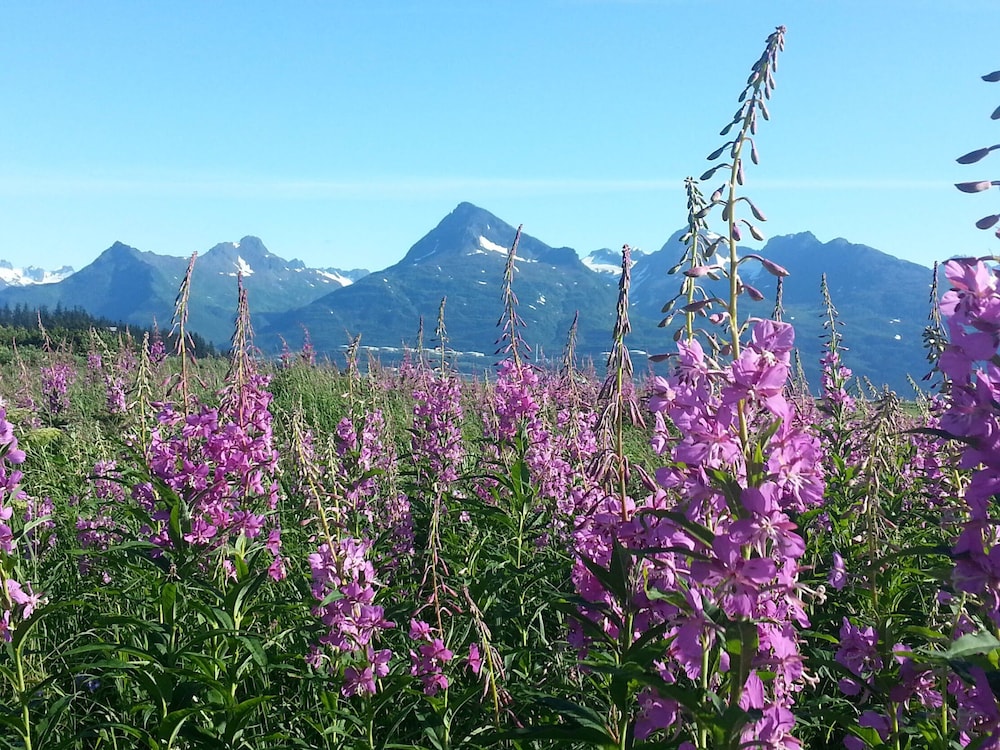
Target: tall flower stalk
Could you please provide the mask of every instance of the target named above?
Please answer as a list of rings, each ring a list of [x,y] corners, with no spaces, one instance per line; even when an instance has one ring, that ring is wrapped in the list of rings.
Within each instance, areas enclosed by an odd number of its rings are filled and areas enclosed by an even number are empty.
[[[766,217],[749,198],[737,195],[745,180],[744,150],[748,148],[750,160],[756,165],[760,160],[754,139],[758,128],[758,116],[770,119],[766,101],[770,99],[775,84],[774,73],[777,68],[777,56],[784,48],[785,26],[779,26],[767,39],[765,49],[753,67],[746,86],[738,99],[742,103],[730,123],[720,132],[722,136],[728,135],[734,127],[738,128],[735,136],[711,153],[708,158],[712,162],[728,150],[730,161],[714,166],[701,176],[702,181],[710,179],[720,170],[728,170],[728,180],[712,194],[706,213],[714,206],[722,205],[722,218],[727,228],[724,241],[728,249],[729,256],[726,262],[729,285],[729,299],[725,312],[730,333],[730,350],[734,358],[740,355],[740,338],[743,330],[738,317],[738,301],[740,294],[747,290],[754,297],[754,291],[744,285],[739,277],[738,268],[741,262],[737,244],[742,238],[740,226],[744,225],[753,239],[764,240],[763,236],[755,224],[738,216],[738,203],[745,202],[756,221],[766,221]]]
[[[794,333],[790,325],[768,320],[756,321],[744,346],[737,304],[742,293],[759,300],[764,296],[740,279],[739,265],[754,260],[779,279],[788,272],[757,254],[737,255],[742,226],[762,240],[756,225],[736,215],[744,202],[758,222],[765,218],[756,206],[736,191],[744,185],[744,153],[758,161],[755,139],[758,114],[766,118],[777,52],[783,47],[784,27],[779,27],[769,38],[741,96],[741,109],[722,135],[739,126],[736,136],[708,157],[712,161],[728,150],[732,161],[710,169],[701,179],[727,168],[730,179],[703,204],[692,181],[688,181],[690,246],[682,262],[686,279],[726,278],[729,296],[723,301],[684,282],[681,295],[685,315],[719,307],[708,320],[726,326],[729,342],[706,353],[691,323],[680,332],[670,375],[653,379],[650,405],[657,417],[653,448],[669,459],[656,473],[659,489],[644,500],[616,496],[598,504],[591,516],[577,528],[573,541],[582,555],[573,571],[577,590],[588,603],[581,612],[586,620],[572,637],[579,646],[596,648],[601,641],[592,635],[599,627],[617,668],[648,670],[657,675],[639,695],[634,728],[636,740],[659,732],[688,748],[739,747],[751,743],[768,748],[798,748],[793,707],[806,679],[798,629],[809,625],[798,577],[805,542],[792,519],[822,503],[824,485],[818,440],[802,427],[785,392],[790,373]],[[624,748],[631,711],[619,698],[629,691],[611,686],[617,697],[608,721],[618,729],[610,740]],[[703,221],[718,205],[728,229],[722,237],[709,239]],[[638,644],[661,644],[663,653],[650,657]],[[729,258],[713,260],[721,247],[727,248]]]
[[[497,326],[501,328],[501,333],[496,342],[498,348],[495,353],[509,356],[516,370],[521,370],[523,363],[522,357],[530,351],[524,340],[521,332],[524,327],[524,322],[517,311],[518,301],[513,288],[514,275],[516,270],[516,255],[523,225],[519,225],[512,244],[507,255],[502,286],[502,293],[503,311]]]
[[[628,313],[631,275],[631,248],[624,244],[622,251],[622,260],[618,300],[612,345],[607,361],[607,375],[597,397],[601,405],[595,429],[601,449],[595,457],[591,466],[594,478],[609,491],[619,496],[622,523],[629,521],[627,497],[628,493],[628,480],[634,471],[625,449],[625,430],[626,420],[637,426],[645,427],[645,421],[640,410],[633,380],[633,364],[625,340],[631,329]],[[643,479],[652,488],[652,481],[642,472]]]
[[[187,324],[189,309],[190,286],[197,255],[196,251],[191,256],[184,276],[175,299],[175,308],[171,323],[171,335],[176,336],[175,353],[179,357],[180,367],[179,383],[181,391],[182,412],[187,415],[190,406],[191,396],[190,392],[189,357],[189,347],[194,347],[188,339]]]
[[[851,370],[842,364],[841,356],[843,336],[838,329],[844,324],[839,320],[838,313],[830,295],[826,274],[821,275],[821,293],[825,309],[823,326],[826,331],[824,345],[825,353],[821,360],[822,408],[832,419],[834,428],[838,431],[838,448],[843,447],[839,441],[846,427],[846,415],[853,410],[855,400],[847,393],[846,386],[852,374]]]
[[[673,274],[682,269],[689,271],[706,267],[722,241],[721,236],[712,237],[708,231],[707,215],[710,208],[706,202],[696,179],[688,176],[685,180],[685,189],[687,196],[687,228],[679,240],[685,244],[685,251],[680,261],[669,270],[667,274]],[[696,319],[707,317],[707,312],[718,299],[711,296],[698,283],[696,274],[684,273],[678,294],[664,305],[661,311],[667,315],[659,322],[659,327],[669,327],[679,311],[684,315],[684,326],[675,332],[675,341],[683,337],[688,341],[692,341],[697,333],[705,333],[713,352],[719,349],[715,336],[695,327]],[[684,306],[676,308],[682,301]]]

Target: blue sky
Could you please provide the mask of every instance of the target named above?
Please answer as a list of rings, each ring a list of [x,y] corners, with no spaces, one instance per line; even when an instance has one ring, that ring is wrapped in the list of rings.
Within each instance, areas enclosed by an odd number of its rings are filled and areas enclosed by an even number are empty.
[[[1000,141],[1000,124],[988,118],[1000,101],[1000,84],[986,84],[978,77],[1000,67],[995,41],[1000,5],[994,0],[778,0],[756,3],[701,0],[384,0],[377,2],[56,2],[13,0],[0,6],[0,256],[17,264],[82,267],[116,240],[153,252],[183,255],[250,234],[260,236],[272,252],[317,266],[382,268],[393,263],[461,201],[472,201],[550,244],[582,251],[624,244],[656,251],[685,220],[683,177],[702,173],[766,37],[778,23],[788,27],[771,113],[758,138],[762,164],[749,170],[746,191],[770,218],[762,228],[768,235],[810,230],[824,241],[840,236],[928,265],[936,258],[997,252],[1000,241],[972,226],[977,218],[1000,210],[995,192],[965,196],[951,186],[957,181],[1000,178],[998,158],[963,168],[953,160],[969,150]]]

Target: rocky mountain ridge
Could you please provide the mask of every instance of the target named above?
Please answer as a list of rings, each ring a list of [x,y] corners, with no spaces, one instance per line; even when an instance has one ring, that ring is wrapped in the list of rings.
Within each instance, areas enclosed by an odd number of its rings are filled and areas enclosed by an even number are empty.
[[[306,329],[317,351],[335,357],[356,334],[379,356],[391,361],[407,347],[415,347],[418,328],[423,324],[425,345],[431,346],[437,315],[443,299],[449,349],[468,353],[484,369],[494,360],[506,257],[517,231],[513,225],[470,203],[461,203],[391,266],[373,273],[311,268],[272,254],[256,236],[216,245],[197,258],[191,286],[189,326],[222,347],[230,337],[236,305],[236,275],[242,275],[249,296],[257,343],[265,353],[278,352],[285,341],[294,348],[303,343]],[[824,311],[819,286],[824,272],[844,329],[846,363],[859,374],[909,395],[908,376],[920,380],[927,368],[919,341],[929,310],[930,269],[839,238],[824,244],[807,232],[773,238],[758,252],[789,270],[783,297],[785,319],[795,324],[804,367],[811,382],[817,384]],[[601,248],[581,258],[573,248],[552,246],[522,231],[514,268],[514,288],[527,339],[538,361],[559,359],[574,317],[579,313],[576,352],[600,366],[611,343],[621,252]],[[116,242],[92,263],[58,282],[0,289],[0,305],[80,307],[93,314],[137,324],[170,320],[177,289],[187,266],[186,258],[155,255]],[[682,278],[668,273],[684,251],[677,232],[658,251],[633,255],[629,346],[639,352],[665,352],[672,347],[671,331],[659,328],[662,305],[676,294]],[[741,306],[744,313],[769,316],[774,306],[775,278],[763,272],[754,281],[766,301]],[[751,264],[742,266],[746,277],[754,275]],[[637,373],[646,366],[637,354]]]

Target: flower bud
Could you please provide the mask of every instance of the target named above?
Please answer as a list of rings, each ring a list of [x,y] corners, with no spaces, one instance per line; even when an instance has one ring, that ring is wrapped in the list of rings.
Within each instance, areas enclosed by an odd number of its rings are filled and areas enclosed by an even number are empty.
[[[967,193],[974,193],[988,190],[991,186],[991,181],[976,181],[974,182],[955,183],[955,187],[961,191]]]
[[[957,163],[965,165],[975,163],[986,157],[996,146],[979,148],[956,159]]]

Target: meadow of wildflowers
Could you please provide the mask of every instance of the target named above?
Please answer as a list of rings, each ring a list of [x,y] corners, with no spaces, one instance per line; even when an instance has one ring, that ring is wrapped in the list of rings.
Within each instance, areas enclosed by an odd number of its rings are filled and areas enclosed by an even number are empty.
[[[678,296],[663,307],[670,335],[649,370],[635,374],[628,350],[630,250],[623,248],[618,315],[604,377],[574,358],[575,321],[560,366],[550,370],[530,365],[531,334],[518,314],[513,244],[498,310],[497,366],[484,377],[461,377],[450,367],[443,299],[431,351],[417,345],[398,368],[359,367],[357,338],[341,368],[307,349],[268,362],[254,348],[251,307],[242,284],[229,359],[198,359],[185,334],[187,295],[195,258],[180,290],[170,353],[159,336],[112,341],[93,335],[87,352],[46,339],[37,368],[16,357],[0,379],[0,748],[549,748],[1000,748],[1000,349],[1000,276],[996,258],[950,260],[931,299],[926,386],[907,398],[854,379],[840,357],[850,340],[824,282],[826,331],[821,383],[803,382],[793,326],[740,275],[747,262],[786,281],[784,268],[736,250],[742,231],[759,237],[764,214],[744,193],[748,163],[758,164],[757,132],[768,111],[785,30],[768,37],[704,176],[687,181],[689,225],[678,265]],[[706,200],[698,183],[723,178]],[[972,164],[991,152],[982,148],[959,159]],[[994,184],[961,183],[966,193]]]

